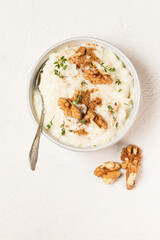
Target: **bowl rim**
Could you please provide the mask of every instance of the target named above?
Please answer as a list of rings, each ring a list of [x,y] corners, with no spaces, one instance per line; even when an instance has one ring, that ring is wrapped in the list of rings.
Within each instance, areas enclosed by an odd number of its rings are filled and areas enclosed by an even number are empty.
[[[31,117],[36,125],[37,126],[38,126],[38,122],[35,117],[31,106],[30,91],[32,80],[31,82],[34,73],[38,65],[47,54],[51,51],[55,49],[55,48],[67,43],[75,41],[93,41],[97,42],[102,45],[106,45],[114,51],[119,53],[128,64],[131,68],[134,73],[134,81],[136,81],[137,87],[136,92],[137,90],[137,102],[136,107],[132,116],[129,125],[124,130],[111,141],[105,144],[98,146],[89,148],[76,147],[65,144],[55,139],[50,135],[49,135],[45,129],[42,130],[42,134],[51,141],[57,145],[64,148],[68,150],[79,152],[91,152],[101,150],[112,146],[116,143],[120,141],[129,131],[132,127],[137,117],[140,104],[141,91],[140,90],[140,83],[138,75],[134,66],[130,60],[121,50],[110,43],[104,40],[98,38],[90,37],[80,36],[78,37],[72,37],[59,42],[53,45],[43,53],[35,63],[29,76],[29,78],[27,88],[27,102],[29,110]]]

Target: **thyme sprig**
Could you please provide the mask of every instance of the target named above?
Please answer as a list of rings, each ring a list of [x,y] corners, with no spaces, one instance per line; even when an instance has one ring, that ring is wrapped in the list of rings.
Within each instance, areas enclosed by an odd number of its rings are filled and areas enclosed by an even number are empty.
[[[50,129],[53,124],[53,122],[51,120],[50,123],[45,126],[49,129]]]
[[[53,124],[54,115],[51,120],[46,126],[49,130],[52,126]]]
[[[65,65],[65,63],[67,59],[66,60],[64,56],[61,57],[61,58],[54,62],[55,66],[55,68],[58,68],[54,70],[55,75],[59,76],[61,78],[65,78],[63,77],[65,76],[61,75],[61,71],[66,70],[67,69],[67,65]]]
[[[64,136],[65,134],[65,127],[64,129],[65,123],[63,122],[64,123],[60,125],[61,131],[61,135]]]
[[[121,84],[121,82],[118,78],[117,81],[115,83],[119,85]]]
[[[116,121],[115,126],[117,129],[119,122],[118,124],[117,118],[114,114],[114,113],[113,109],[111,105],[106,106],[108,107],[108,111],[112,114],[113,119]]]
[[[86,124],[87,121],[84,119],[83,120],[79,120],[80,123]]]
[[[116,68],[109,68],[108,70],[108,65],[104,66],[104,62],[100,63],[100,66],[103,67],[105,72],[109,72],[107,71],[111,72],[115,72],[116,70]]]
[[[75,101],[76,104],[79,104],[82,97],[82,95],[77,95],[77,97]]]
[[[83,81],[82,80],[81,85],[85,84],[88,85],[87,82]]]

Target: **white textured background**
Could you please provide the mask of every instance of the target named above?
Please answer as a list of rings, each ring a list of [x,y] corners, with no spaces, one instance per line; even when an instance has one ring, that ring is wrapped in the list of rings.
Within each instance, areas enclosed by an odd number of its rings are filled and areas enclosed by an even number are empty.
[[[160,0],[136,0],[132,1],[124,0],[60,0],[0,0],[0,137],[0,240],[104,240],[160,240],[160,234],[160,124]],[[34,64],[44,51],[57,42],[74,36],[91,36],[100,38],[108,41],[119,48],[131,59],[139,74],[142,91],[142,100],[139,115],[132,129],[123,140],[111,148],[94,153],[80,153],[67,151],[55,145],[42,136],[40,148],[39,160],[36,172],[31,172],[29,168],[28,155],[29,149],[35,133],[36,128],[29,114],[26,97],[27,83],[30,72]],[[107,186],[92,173],[97,166],[105,161],[119,161],[120,148],[130,143],[138,144],[143,149],[143,167],[135,189],[131,191],[125,190],[125,174],[113,186]]]

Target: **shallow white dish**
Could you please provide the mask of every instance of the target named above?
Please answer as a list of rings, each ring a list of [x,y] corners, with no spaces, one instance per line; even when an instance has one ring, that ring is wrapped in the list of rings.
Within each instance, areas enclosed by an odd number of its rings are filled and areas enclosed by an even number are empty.
[[[48,59],[50,54],[54,51],[56,51],[59,47],[67,44],[68,45],[80,44],[85,43],[89,43],[87,42],[98,44],[105,48],[109,48],[121,59],[124,64],[129,70],[134,80],[134,89],[135,93],[134,106],[132,110],[131,111],[130,116],[127,120],[124,126],[123,131],[116,136],[112,141],[108,142],[105,144],[100,146],[89,148],[82,148],[70,146],[64,144],[59,141],[53,136],[45,129],[43,129],[43,134],[50,140],[60,146],[70,150],[77,151],[93,151],[102,149],[110,146],[114,144],[124,137],[129,130],[133,124],[136,118],[139,106],[140,100],[140,86],[138,76],[134,67],[128,58],[118,49],[112,45],[102,40],[89,37],[76,37],[78,38],[73,38],[65,40],[53,46],[43,54],[39,60],[36,63],[32,71],[31,75],[29,79],[29,95],[28,93],[29,108],[31,112],[31,114],[36,124],[38,124],[38,120],[35,111],[33,103],[33,93],[35,86],[35,82],[37,74],[43,63]]]

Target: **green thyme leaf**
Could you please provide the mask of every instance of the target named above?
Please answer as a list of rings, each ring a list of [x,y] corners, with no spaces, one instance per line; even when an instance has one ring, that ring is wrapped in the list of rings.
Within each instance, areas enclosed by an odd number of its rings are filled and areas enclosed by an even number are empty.
[[[69,132],[73,132],[73,130],[69,130]]]
[[[115,72],[117,70],[114,68],[110,68],[109,71],[111,72]]]
[[[61,133],[62,136],[65,135],[65,128],[62,128]]]
[[[65,131],[64,124],[63,122],[60,126],[61,130],[61,135],[65,135]]]
[[[107,72],[107,69],[108,65],[106,66],[104,66],[104,63],[102,63],[99,65],[103,67],[105,72]]]
[[[67,69],[67,65],[66,64],[63,68],[63,70],[66,70]]]
[[[113,114],[113,112],[114,114],[113,109],[111,105],[106,106],[108,107],[109,111]]]
[[[59,59],[62,60],[66,57],[63,56]]]
[[[83,82],[82,80],[81,85],[85,84],[88,85],[84,80]]]
[[[115,83],[119,85],[120,83],[121,85],[121,81],[118,79]]]
[[[118,92],[121,92],[122,90],[123,89],[119,89]]]
[[[82,95],[84,92],[82,89],[81,91]]]
[[[59,70],[60,68],[60,64],[58,64],[54,66],[57,67]]]
[[[49,129],[50,129],[53,124],[53,122],[51,120],[50,123],[45,126]]]
[[[118,125],[118,122],[116,122],[115,126],[117,129]]]
[[[111,105],[109,105],[107,106],[110,111],[112,109]]]
[[[59,71],[55,69],[54,71],[55,75],[59,76],[57,75],[59,75]]]
[[[50,126],[52,125],[48,124],[45,126],[49,129],[52,127]]]
[[[55,61],[54,64],[58,64],[58,61]]]
[[[80,100],[82,97],[81,95],[77,95],[77,99],[75,101],[76,104],[79,104]]]
[[[60,78],[64,78],[64,76],[63,75],[59,75]]]
[[[65,63],[66,60],[64,56],[63,55],[60,59],[62,63]]]
[[[80,98],[77,98],[75,101],[76,104],[79,104],[80,100]]]
[[[87,121],[84,119],[83,120],[79,120],[80,123],[86,124]]]

